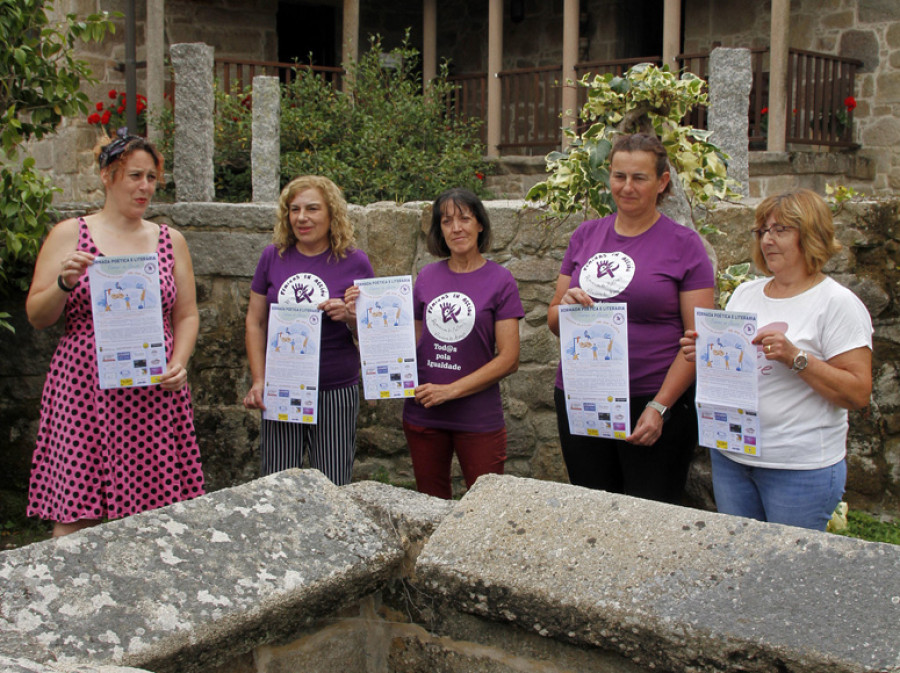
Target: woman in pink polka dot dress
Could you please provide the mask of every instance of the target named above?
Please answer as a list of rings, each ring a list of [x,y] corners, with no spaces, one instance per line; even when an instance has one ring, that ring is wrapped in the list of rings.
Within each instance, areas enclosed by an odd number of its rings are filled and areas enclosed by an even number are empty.
[[[51,230],[40,252],[26,306],[29,322],[39,330],[52,325],[65,314],[65,331],[52,360],[42,396],[41,417],[31,474],[28,515],[54,521],[54,536],[64,535],[98,523],[105,518],[119,518],[202,495],[204,483],[185,368],[196,343],[199,322],[192,265],[186,242],[180,233],[142,218],[163,172],[162,157],[152,144],[121,129],[117,137],[99,151],[99,167],[106,194],[103,210],[90,216],[62,221]],[[99,386],[89,283],[87,268],[97,256],[158,253],[168,368],[156,386],[101,390]]]

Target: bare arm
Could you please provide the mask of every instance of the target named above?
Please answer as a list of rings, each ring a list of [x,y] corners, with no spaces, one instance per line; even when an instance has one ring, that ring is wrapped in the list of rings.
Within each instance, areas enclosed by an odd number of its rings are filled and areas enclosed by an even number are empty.
[[[179,390],[187,383],[187,364],[194,350],[199,329],[199,314],[196,301],[196,288],[192,262],[186,241],[180,232],[170,229],[170,236],[173,245],[174,263],[173,270],[176,288],[176,301],[172,311],[172,322],[174,341],[172,356],[168,363],[167,370],[160,378],[160,386],[166,390]]]
[[[43,329],[56,323],[63,312],[68,294],[58,286],[57,280],[60,275],[66,287],[74,287],[87,270],[95,257],[90,253],[77,250],[78,224],[76,220],[70,219],[55,225],[50,232],[40,250],[36,263],[33,279],[26,302],[26,312],[30,323],[37,329]]]
[[[868,405],[872,389],[871,350],[867,347],[860,347],[844,352],[825,361],[808,354],[808,366],[796,374],[817,393],[833,404],[846,409],[859,409]],[[752,343],[762,345],[766,359],[780,362],[789,368],[793,365],[794,359],[801,349],[797,347],[781,332],[764,331],[759,333]]]
[[[671,364],[661,387],[653,399],[669,408],[675,403],[694,381],[695,375],[695,366],[679,350]],[[632,433],[626,440],[635,444],[649,446],[655,443],[660,437],[663,426],[663,419],[657,410],[647,408],[642,413]],[[698,289],[679,293],[679,302],[682,319],[686,332],[694,330],[694,308],[713,308],[714,294],[713,288]]]
[[[484,390],[518,369],[520,344],[519,339],[518,318],[495,321],[496,354],[494,358],[475,371],[449,384],[423,384],[416,388],[416,401],[427,408],[439,405],[450,400],[465,397]],[[421,321],[416,321],[417,342],[421,334]]]
[[[251,387],[243,401],[244,406],[249,409],[264,409],[263,394],[265,371],[265,360],[268,306],[266,297],[251,290],[245,325],[245,343],[251,375]]]

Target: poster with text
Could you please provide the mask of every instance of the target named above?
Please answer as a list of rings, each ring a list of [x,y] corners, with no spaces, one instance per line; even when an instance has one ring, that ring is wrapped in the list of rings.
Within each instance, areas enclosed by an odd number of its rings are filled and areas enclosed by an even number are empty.
[[[99,385],[101,389],[124,388],[157,384],[166,370],[167,362],[161,300],[158,257],[156,253],[115,256],[97,256],[88,270],[98,364]]]
[[[269,420],[313,424],[317,423],[318,390],[322,312],[308,305],[286,304],[271,304],[269,313],[267,338],[263,417]]]
[[[364,393],[365,399],[381,399],[413,397],[418,383],[417,374],[415,329],[412,296],[413,283],[411,276],[397,276],[355,280],[360,292],[356,305],[357,325]]]
[[[699,443],[707,447],[754,456],[761,456],[758,408],[757,347],[751,343],[757,332],[757,314],[695,308],[695,328],[698,333],[696,345],[696,402],[698,417]]]
[[[560,346],[563,382],[570,432],[575,435],[622,439],[630,435],[628,344],[627,331],[627,305],[623,303],[596,303],[590,307],[575,305],[559,305]]]

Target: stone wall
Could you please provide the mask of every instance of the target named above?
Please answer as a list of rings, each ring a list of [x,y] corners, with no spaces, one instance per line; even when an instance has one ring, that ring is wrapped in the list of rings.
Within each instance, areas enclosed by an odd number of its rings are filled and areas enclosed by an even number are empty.
[[[147,212],[151,219],[168,222],[184,233],[193,255],[200,311],[200,337],[189,368],[198,432],[208,483],[214,489],[242,483],[258,475],[256,450],[258,415],[243,409],[240,402],[249,385],[243,338],[249,283],[261,250],[269,242],[275,204],[179,204],[154,204]],[[875,389],[871,407],[851,414],[850,466],[847,498],[852,506],[900,516],[900,389],[897,370],[900,359],[900,315],[895,296],[900,288],[900,201],[849,205],[838,217],[840,237],[846,248],[826,269],[857,292],[869,308],[875,323],[874,377]],[[520,370],[501,383],[509,435],[508,474],[560,481],[567,480],[559,449],[552,395],[559,345],[546,326],[546,313],[570,232],[579,224],[575,217],[561,224],[542,220],[541,214],[516,201],[495,201],[486,203],[493,224],[494,244],[489,256],[509,268],[518,282],[526,314],[520,324],[521,360]],[[59,328],[37,333],[29,327],[20,308],[14,315],[17,334],[0,338],[0,446],[0,488],[21,491],[25,486],[37,423],[41,388]],[[413,274],[432,259],[425,250],[424,234],[430,215],[430,204],[350,206],[360,245],[368,254],[378,275]],[[402,401],[362,403],[355,478],[386,478],[396,483],[411,483],[412,475],[400,421]],[[743,205],[718,207],[709,218],[723,233],[709,237],[721,267],[750,259],[752,208]],[[712,507],[707,461],[701,450],[690,477],[689,503]],[[456,491],[461,492],[462,484],[456,469]]]
[[[487,474],[458,504],[371,482],[336,488],[320,472],[290,470],[239,487],[0,554],[3,600],[0,606],[0,668],[11,673],[265,673],[304,671],[315,673],[497,673],[596,671],[611,673],[687,672],[900,673],[900,548],[556,484]]]

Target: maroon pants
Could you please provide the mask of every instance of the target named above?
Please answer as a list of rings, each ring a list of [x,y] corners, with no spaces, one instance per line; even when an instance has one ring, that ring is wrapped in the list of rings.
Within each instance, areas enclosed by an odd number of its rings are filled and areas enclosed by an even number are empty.
[[[410,451],[417,488],[420,492],[446,499],[452,498],[451,477],[451,464],[454,451],[460,463],[467,487],[471,487],[479,476],[489,473],[503,474],[506,457],[506,427],[490,432],[467,432],[428,428],[403,422],[403,426]]]

